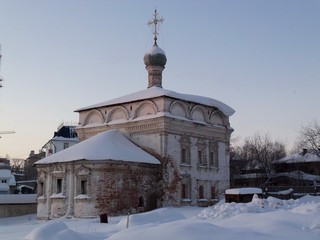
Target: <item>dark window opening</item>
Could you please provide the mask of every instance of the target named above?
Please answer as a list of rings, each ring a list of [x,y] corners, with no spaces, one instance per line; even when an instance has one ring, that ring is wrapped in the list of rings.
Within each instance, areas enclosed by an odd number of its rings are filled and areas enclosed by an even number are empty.
[[[186,150],[184,147],[181,151],[181,162],[185,163],[186,161]]]
[[[56,193],[61,193],[62,191],[62,179],[57,179],[57,189]]]
[[[201,166],[202,163],[202,152],[200,151],[198,151],[198,161]]]
[[[141,195],[139,198],[139,202],[138,206],[139,208],[143,208],[144,206],[144,199]]]
[[[210,166],[213,166],[214,164],[214,153],[212,152],[210,152]]]
[[[215,188],[213,185],[211,188],[211,199],[215,199]]]
[[[203,199],[204,197],[204,191],[203,186],[199,186],[199,199]]]
[[[182,198],[183,199],[187,198],[186,193],[186,184],[182,184],[181,188],[181,192]]]
[[[85,180],[81,180],[80,185],[80,194],[87,194],[87,181]]]

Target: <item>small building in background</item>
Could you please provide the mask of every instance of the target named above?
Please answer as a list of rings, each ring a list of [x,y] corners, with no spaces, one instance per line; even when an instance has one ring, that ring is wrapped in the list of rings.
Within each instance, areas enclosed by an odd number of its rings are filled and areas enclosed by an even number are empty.
[[[9,164],[8,163],[4,161],[0,161],[0,194],[11,194],[13,193],[15,188],[16,188],[16,183],[15,176],[11,173],[11,169]]]
[[[54,134],[53,138],[48,141],[42,148],[43,152],[45,152],[45,157],[63,150],[76,144],[79,142],[76,131],[75,132],[76,125],[71,123],[63,123],[58,126],[57,130]]]
[[[238,203],[244,203],[251,202],[253,197],[255,194],[259,196],[260,197],[262,197],[262,189],[260,188],[235,188],[231,189],[227,189],[225,192],[225,202],[229,203],[233,202]]]
[[[320,186],[320,157],[307,149],[303,149],[301,152],[292,154],[280,159],[275,162],[275,168],[277,173],[276,177],[276,181],[278,186]]]

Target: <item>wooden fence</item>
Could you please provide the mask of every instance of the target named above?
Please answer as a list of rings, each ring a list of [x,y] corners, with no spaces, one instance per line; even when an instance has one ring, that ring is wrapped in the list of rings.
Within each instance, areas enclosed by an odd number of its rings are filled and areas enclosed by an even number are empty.
[[[290,198],[296,199],[306,195],[311,195],[316,196],[314,195],[320,196],[320,186],[269,186],[262,189],[265,197],[272,196],[282,199],[292,199]]]

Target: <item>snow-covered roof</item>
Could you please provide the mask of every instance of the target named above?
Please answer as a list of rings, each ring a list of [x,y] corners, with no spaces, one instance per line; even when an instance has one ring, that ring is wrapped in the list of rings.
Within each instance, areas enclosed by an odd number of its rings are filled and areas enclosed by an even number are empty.
[[[15,186],[16,184],[15,177],[11,172],[11,170],[7,169],[0,169],[0,180],[6,180],[6,183],[2,183],[2,184],[9,186],[7,187],[11,186]]]
[[[91,109],[96,108],[113,105],[122,103],[131,102],[165,96],[186,101],[192,102],[209,106],[217,108],[227,116],[234,114],[235,110],[223,103],[215,99],[201,96],[186,94],[179,93],[169,90],[164,89],[160,87],[153,86],[153,87],[140,91],[131,94],[116,98],[111,100],[96,104],[90,106],[77,109],[75,112],[78,112]]]
[[[34,190],[34,187],[27,185],[21,185],[16,188],[19,189],[21,192],[22,188],[27,188],[33,190]]]
[[[76,137],[74,138],[69,138],[58,136],[53,137],[51,140],[48,141],[61,141],[72,142],[76,142],[80,140]]]
[[[258,194],[262,193],[262,189],[258,188],[251,188],[247,187],[249,188],[239,188],[227,189],[225,192],[225,194],[238,194],[236,195],[243,194]]]
[[[319,181],[320,181],[320,177],[319,175],[309,174],[302,171],[296,170],[295,171],[287,172],[278,173],[277,172],[276,177],[279,177],[284,176],[299,180]]]
[[[0,169],[0,179],[10,179],[12,177],[11,170],[5,169]]]
[[[277,160],[277,163],[289,163],[306,162],[320,162],[320,157],[315,154],[309,152],[304,154],[302,153],[295,153],[287,156],[281,159]]]
[[[59,162],[67,162],[81,160],[115,160],[131,162],[137,162],[155,164],[160,164],[160,161],[150,154],[146,152],[137,146],[129,140],[118,130],[113,129],[113,130],[106,131],[98,134],[92,137],[74,145],[66,149],[51,155],[36,162],[35,164],[47,164]]]

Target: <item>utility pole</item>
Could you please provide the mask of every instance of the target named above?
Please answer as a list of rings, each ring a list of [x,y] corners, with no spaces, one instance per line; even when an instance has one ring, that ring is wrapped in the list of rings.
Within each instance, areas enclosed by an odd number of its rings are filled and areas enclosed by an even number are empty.
[[[0,88],[4,87],[2,85],[2,83],[3,79],[1,73],[1,61],[2,57],[1,48],[1,43],[0,46]],[[5,134],[12,134],[16,132],[12,130],[8,131],[0,131],[0,135]],[[1,139],[1,135],[0,137]]]
[[[1,51],[1,43],[0,45],[0,88],[2,88],[2,82],[3,80],[1,74],[1,60],[2,56]]]
[[[7,134],[12,134],[16,132],[14,131],[10,130],[12,131],[0,131],[0,135]],[[1,139],[1,135],[0,137]]]

